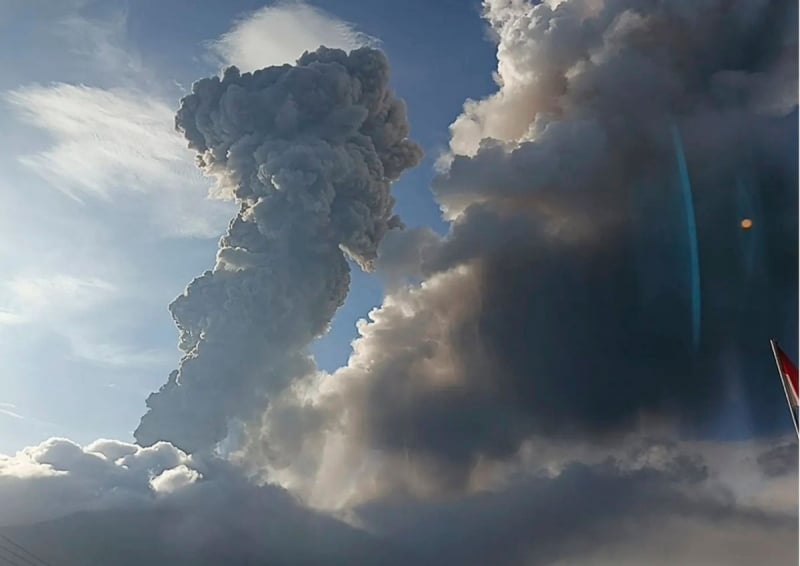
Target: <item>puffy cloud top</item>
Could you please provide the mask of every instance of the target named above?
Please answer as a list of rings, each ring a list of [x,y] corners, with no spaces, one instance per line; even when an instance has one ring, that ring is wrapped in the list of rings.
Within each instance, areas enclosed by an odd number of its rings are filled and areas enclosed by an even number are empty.
[[[75,512],[146,505],[161,493],[176,491],[195,482],[200,477],[192,459],[183,452],[166,443],[159,443],[147,448],[115,440],[99,440],[83,447],[67,439],[52,438],[40,444],[24,449],[14,456],[0,456],[0,525],[23,524],[64,516]]]

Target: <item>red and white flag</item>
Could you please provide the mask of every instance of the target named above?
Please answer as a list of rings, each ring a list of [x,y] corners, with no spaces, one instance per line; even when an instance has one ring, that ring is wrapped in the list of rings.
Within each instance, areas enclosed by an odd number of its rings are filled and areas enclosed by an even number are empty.
[[[800,436],[800,429],[798,426],[798,422],[800,407],[800,389],[798,386],[798,369],[778,344],[775,340],[771,340],[771,345],[789,407],[796,431]]]

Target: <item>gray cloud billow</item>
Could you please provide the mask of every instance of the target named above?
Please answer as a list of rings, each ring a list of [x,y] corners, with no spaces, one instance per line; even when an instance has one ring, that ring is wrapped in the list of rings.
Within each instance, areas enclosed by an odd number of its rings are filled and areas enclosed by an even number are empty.
[[[772,549],[771,559],[777,564],[788,564],[794,549],[791,540],[795,517],[739,508],[729,500],[701,495],[706,472],[702,460],[671,461],[666,467],[648,466],[636,469],[624,469],[619,461],[610,458],[595,465],[571,464],[555,478],[541,477],[520,478],[500,491],[489,491],[447,501],[401,501],[390,499],[358,509],[364,519],[396,545],[416,550],[418,559],[425,564],[570,564],[731,564],[746,563],[740,543],[723,550],[717,547],[720,533],[746,529],[755,540],[763,537],[782,542]],[[683,539],[689,549],[674,549],[669,557],[662,557],[644,542],[658,529],[663,529],[664,540]],[[601,559],[604,547],[622,546],[616,554]],[[682,533],[676,525],[680,520],[692,525],[692,533]],[[635,556],[630,562],[621,560],[621,555]]]
[[[769,477],[779,477],[787,475],[797,471],[798,467],[798,447],[796,443],[790,441],[773,447],[759,454],[756,461],[764,474]]]
[[[796,171],[797,5],[787,1],[675,3],[615,1],[548,4],[485,2],[485,11],[499,42],[500,92],[482,101],[469,103],[454,125],[449,166],[434,182],[434,193],[453,222],[449,236],[435,245],[423,237],[414,270],[427,274],[427,285],[392,297],[363,328],[350,364],[338,371],[330,406],[340,407],[345,432],[372,450],[419,457],[445,473],[444,486],[466,480],[477,461],[513,456],[525,438],[539,433],[554,438],[606,438],[634,429],[647,417],[702,435],[730,391],[741,390],[753,429],[772,433],[789,428],[767,341],[777,335],[788,345],[797,340],[797,175]],[[700,297],[692,296],[690,236],[672,128],[679,130],[687,161],[698,230]],[[692,302],[701,300],[701,336],[697,348],[692,341]],[[415,254],[394,244],[387,257],[406,265]],[[752,217],[755,228],[744,232],[739,221]]]
[[[263,409],[270,397],[295,379],[315,370],[307,349],[312,340],[325,332],[335,312],[346,296],[350,280],[347,256],[368,270],[376,258],[376,248],[387,231],[401,223],[392,213],[391,182],[421,159],[421,148],[407,139],[409,130],[404,104],[388,89],[388,64],[382,52],[366,47],[351,52],[324,48],[303,55],[295,66],[285,65],[242,74],[232,66],[221,76],[200,80],[182,101],[175,123],[197,153],[198,166],[217,179],[218,191],[237,200],[241,208],[220,243],[216,267],[194,280],[169,307],[180,331],[181,364],[161,389],[147,400],[149,409],[136,432],[136,439],[145,446],[164,439],[189,452],[210,448],[226,437],[230,419],[246,420],[254,409]]]
[[[136,504],[94,505],[82,512],[29,524],[0,527],[0,532],[47,562],[66,566],[90,564],[271,564],[275,565],[374,564],[552,565],[557,564],[704,564],[726,566],[752,564],[759,553],[768,552],[771,564],[790,564],[796,555],[796,514],[741,506],[730,493],[713,486],[708,463],[699,455],[673,444],[649,441],[618,457],[608,457],[596,463],[569,462],[558,474],[524,473],[500,490],[489,490],[449,500],[408,498],[399,493],[355,508],[364,530],[308,508],[278,486],[256,486],[243,479],[235,469],[220,461],[187,460],[203,470],[203,479],[149,498],[137,483],[149,465],[168,465],[175,449],[162,444],[158,458],[151,448],[138,448],[123,444],[130,470],[118,463],[118,472],[129,477],[129,489],[115,497],[137,495]],[[46,457],[63,475],[38,476],[38,493],[53,497],[66,494],[58,486],[65,481],[80,484],[88,479],[99,500],[113,496],[114,481],[101,469],[111,466],[114,446],[94,447],[76,458]],[[666,557],[652,550],[681,539]],[[0,491],[6,483],[0,474]]]

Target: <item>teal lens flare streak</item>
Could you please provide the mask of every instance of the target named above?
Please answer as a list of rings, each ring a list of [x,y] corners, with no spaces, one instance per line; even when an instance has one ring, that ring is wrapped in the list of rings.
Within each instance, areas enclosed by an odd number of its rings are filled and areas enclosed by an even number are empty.
[[[673,123],[671,129],[673,144],[676,156],[679,176],[687,221],[687,227],[689,243],[690,281],[691,294],[692,336],[693,344],[695,348],[699,347],[701,331],[701,290],[699,256],[696,220],[690,179],[679,128]]]

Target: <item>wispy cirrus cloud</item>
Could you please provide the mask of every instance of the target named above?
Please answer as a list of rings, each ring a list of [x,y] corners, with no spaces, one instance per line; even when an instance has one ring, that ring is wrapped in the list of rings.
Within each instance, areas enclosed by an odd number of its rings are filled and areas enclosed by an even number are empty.
[[[128,344],[118,344],[98,341],[97,337],[91,337],[76,336],[71,341],[74,358],[85,360],[101,365],[118,368],[143,367],[159,367],[173,363],[176,352],[169,348],[157,349],[150,348],[144,349],[136,349]]]
[[[168,363],[175,355],[170,348],[159,349],[135,347],[131,344],[117,343],[104,334],[110,330],[106,324],[99,328],[84,322],[87,317],[91,320],[99,316],[104,309],[113,309],[129,299],[126,291],[110,281],[94,276],[82,277],[60,273],[59,274],[24,277],[15,277],[0,288],[0,326],[25,325],[54,332],[62,336],[70,346],[70,359],[82,360],[109,367],[148,367]]]
[[[19,324],[24,322],[24,317],[16,313],[3,310],[0,310],[0,326],[7,326]]]
[[[16,404],[3,402],[0,402],[0,415],[19,423],[23,423],[27,425],[33,425],[40,428],[44,427],[53,430],[57,429],[58,425],[50,421],[39,419],[26,414],[23,414]],[[0,453],[0,462],[3,457]]]
[[[123,196],[137,193],[146,195],[151,219],[169,235],[196,236],[214,236],[222,231],[228,211],[225,205],[205,198],[208,184],[197,172],[183,143],[173,129],[172,109],[163,101],[131,88],[105,89],[81,85],[59,83],[49,86],[26,86],[7,92],[4,98],[21,120],[49,134],[53,141],[51,146],[41,151],[19,157],[19,161],[54,188],[81,202],[91,198],[109,202],[113,196]]]
[[[90,62],[96,73],[105,73],[119,79],[128,79],[139,83],[143,77],[150,78],[152,74],[143,62],[139,53],[127,45],[126,31],[128,19],[128,7],[120,4],[103,19],[94,19],[83,16],[76,10],[59,19],[53,33],[66,41],[69,46],[69,52],[82,60]]]
[[[6,310],[2,311],[12,322],[28,322],[45,318],[57,318],[74,312],[88,309],[114,297],[118,289],[112,283],[96,277],[79,277],[63,274],[49,276],[27,277],[15,277],[5,284],[1,298],[7,303]]]
[[[313,50],[322,45],[332,48],[340,48],[348,51],[361,46],[379,44],[377,39],[358,30],[354,24],[335,17],[321,9],[301,1],[284,1],[259,9],[238,20],[231,30],[209,44],[211,50],[223,63],[237,66],[244,71],[252,71],[266,66],[293,63],[305,50]]]
[[[16,419],[23,420],[26,418],[13,410],[16,406],[10,403],[0,403],[0,414]]]
[[[107,199],[113,190],[122,188],[139,191],[162,179],[175,179],[182,160],[180,140],[169,131],[171,112],[166,105],[127,90],[107,90],[80,85],[57,84],[48,87],[38,86],[25,87],[6,93],[6,99],[22,120],[51,134],[55,143],[50,149],[31,155],[20,156],[20,161],[52,183],[54,187],[79,200],[83,193]]]

